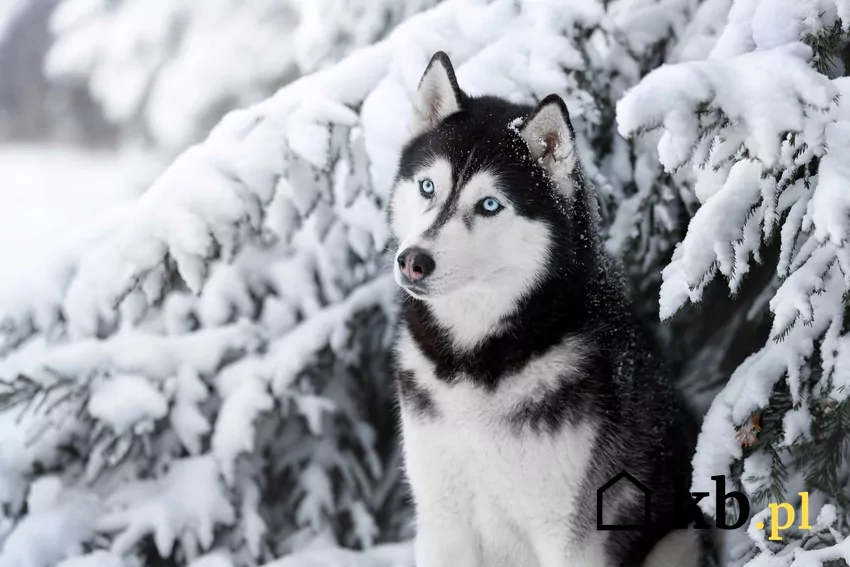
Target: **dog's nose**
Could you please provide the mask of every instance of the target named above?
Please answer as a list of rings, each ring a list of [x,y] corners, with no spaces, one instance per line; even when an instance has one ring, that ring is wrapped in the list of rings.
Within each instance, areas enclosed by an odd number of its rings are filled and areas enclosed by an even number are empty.
[[[413,247],[405,250],[397,256],[397,261],[401,272],[409,281],[419,281],[426,277],[434,271],[435,267],[435,262],[431,255],[419,248]]]

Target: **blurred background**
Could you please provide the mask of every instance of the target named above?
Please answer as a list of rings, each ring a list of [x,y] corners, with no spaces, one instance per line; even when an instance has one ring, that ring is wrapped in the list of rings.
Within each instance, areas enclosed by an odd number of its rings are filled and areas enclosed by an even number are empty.
[[[0,249],[0,260],[30,261],[34,247],[47,246],[60,234],[138,196],[181,151],[201,141],[226,112],[258,102],[297,78],[329,66],[355,48],[377,42],[408,16],[436,4],[437,0],[395,2],[360,0],[205,0],[152,0],[141,2],[118,0],[1,0],[0,5],[0,173],[4,179],[0,199],[0,241],[11,244]]]

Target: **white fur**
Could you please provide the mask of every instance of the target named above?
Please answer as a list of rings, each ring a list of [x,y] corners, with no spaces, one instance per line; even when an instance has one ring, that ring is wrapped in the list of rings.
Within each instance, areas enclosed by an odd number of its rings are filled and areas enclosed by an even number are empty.
[[[412,180],[400,182],[393,190],[391,206],[393,211],[391,231],[398,241],[398,253],[419,242],[422,233],[433,223],[437,216],[440,208],[445,201],[451,189],[453,183],[450,163],[444,159],[440,159],[418,171],[416,177]],[[422,197],[419,188],[419,180],[430,177],[435,186],[435,197],[429,200]]]
[[[555,436],[539,435],[529,431],[519,433],[504,419],[516,405],[529,398],[536,398],[555,386],[553,368],[579,371],[586,348],[580,341],[569,341],[529,363],[522,372],[506,379],[493,394],[462,380],[451,386],[435,377],[432,363],[415,347],[406,331],[402,331],[398,347],[401,367],[415,369],[418,384],[429,392],[440,414],[436,419],[423,419],[401,410],[406,469],[417,503],[416,567],[606,567],[603,551],[605,532],[593,532],[591,537],[578,542],[570,522],[592,452],[596,429],[589,421],[575,427],[567,425]]]
[[[450,163],[439,158],[435,163],[422,169],[412,181],[403,182],[395,188],[392,201],[393,215],[392,232],[399,241],[399,253],[414,245],[428,251],[435,260],[435,270],[428,278],[429,293],[427,299],[438,319],[450,329],[457,345],[468,348],[499,329],[501,319],[536,283],[544,271],[550,243],[549,226],[516,215],[494,176],[486,171],[475,173],[462,189],[457,212],[431,241],[422,236],[433,223],[453,186]],[[471,231],[464,223],[463,216],[472,214],[477,203],[488,196],[496,197],[506,208],[493,217],[473,216]],[[419,191],[419,180],[428,177],[435,183],[435,196],[431,199],[422,198]],[[395,271],[396,282],[403,283],[397,265]]]
[[[655,545],[643,562],[643,567],[700,567],[702,554],[699,538],[701,534],[693,529],[687,530],[678,530],[671,532]]]

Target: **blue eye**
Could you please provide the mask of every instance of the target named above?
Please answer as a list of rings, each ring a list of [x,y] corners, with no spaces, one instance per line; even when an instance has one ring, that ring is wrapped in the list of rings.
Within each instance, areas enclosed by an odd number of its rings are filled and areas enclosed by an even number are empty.
[[[479,214],[480,213],[486,216],[490,216],[494,215],[500,211],[504,207],[499,201],[492,197],[487,197],[480,201],[478,205]]]
[[[433,182],[430,178],[426,178],[419,181],[420,192],[424,197],[429,198],[433,197],[435,191],[435,187]]]

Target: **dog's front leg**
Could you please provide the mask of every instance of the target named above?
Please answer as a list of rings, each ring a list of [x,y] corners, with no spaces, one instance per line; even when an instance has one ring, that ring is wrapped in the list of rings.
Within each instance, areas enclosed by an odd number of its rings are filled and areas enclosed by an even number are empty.
[[[442,522],[436,525],[429,522],[418,521],[417,533],[414,546],[415,567],[484,567],[482,563],[479,540],[470,527],[462,522]]]

